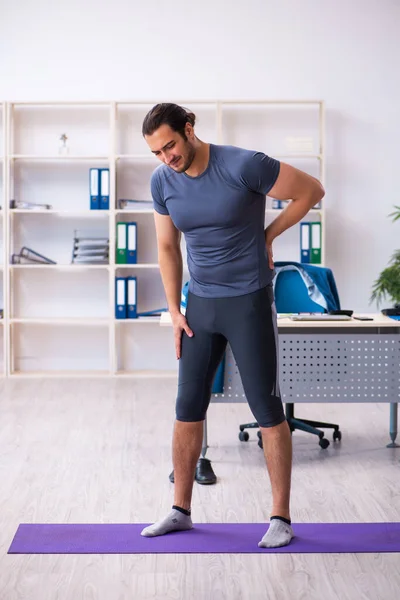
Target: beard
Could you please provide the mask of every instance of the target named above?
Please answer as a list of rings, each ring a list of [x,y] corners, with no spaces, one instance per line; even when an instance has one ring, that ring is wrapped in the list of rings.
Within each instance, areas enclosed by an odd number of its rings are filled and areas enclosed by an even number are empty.
[[[194,147],[188,142],[186,145],[187,151],[187,152],[186,156],[182,156],[183,162],[182,166],[180,166],[177,168],[171,167],[175,172],[180,173],[187,171],[190,167],[195,157],[196,151]]]

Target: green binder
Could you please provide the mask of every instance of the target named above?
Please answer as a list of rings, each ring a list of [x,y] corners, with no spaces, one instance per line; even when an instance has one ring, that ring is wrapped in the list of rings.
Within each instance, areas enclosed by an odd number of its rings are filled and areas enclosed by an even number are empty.
[[[123,222],[117,222],[116,229],[116,264],[127,264],[127,223]]]
[[[321,264],[321,244],[322,240],[321,229],[321,222],[310,222],[310,252],[311,264]]]

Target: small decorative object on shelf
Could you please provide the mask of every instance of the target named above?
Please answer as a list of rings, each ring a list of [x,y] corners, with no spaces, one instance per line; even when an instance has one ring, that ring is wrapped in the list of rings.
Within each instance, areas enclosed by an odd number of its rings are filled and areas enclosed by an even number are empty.
[[[67,145],[68,136],[64,133],[60,136],[59,141],[60,141],[59,148],[59,155],[60,155],[64,156],[69,154],[69,148]]]

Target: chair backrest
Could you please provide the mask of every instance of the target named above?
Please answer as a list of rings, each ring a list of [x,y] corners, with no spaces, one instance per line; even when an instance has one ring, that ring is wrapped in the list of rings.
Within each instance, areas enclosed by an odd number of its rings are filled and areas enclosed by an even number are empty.
[[[182,314],[184,314],[185,316],[187,305],[189,286],[189,282],[185,282],[182,288],[181,295],[180,307]]]
[[[300,274],[297,270],[283,270],[277,273],[275,284],[275,299],[276,309],[278,313],[304,312],[325,312],[323,307],[315,302],[309,297],[307,288]],[[324,269],[321,266],[321,271]]]

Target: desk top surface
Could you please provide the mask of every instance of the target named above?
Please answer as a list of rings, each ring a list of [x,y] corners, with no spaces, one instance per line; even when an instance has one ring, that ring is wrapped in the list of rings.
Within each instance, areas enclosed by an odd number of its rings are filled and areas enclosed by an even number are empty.
[[[278,329],[292,328],[306,328],[325,329],[329,328],[352,329],[363,329],[380,327],[385,328],[389,327],[394,328],[400,328],[400,321],[391,318],[379,313],[365,314],[367,313],[357,314],[357,316],[367,316],[372,318],[372,321],[361,321],[354,319],[346,321],[294,321],[286,316],[280,316],[278,313]],[[163,326],[171,326],[172,322],[169,312],[166,312],[161,314],[160,325]]]

